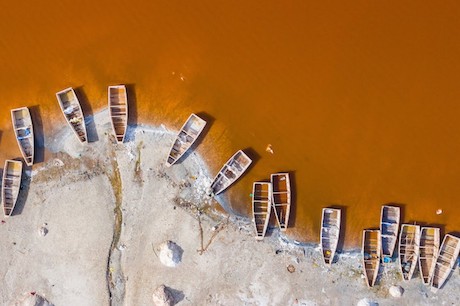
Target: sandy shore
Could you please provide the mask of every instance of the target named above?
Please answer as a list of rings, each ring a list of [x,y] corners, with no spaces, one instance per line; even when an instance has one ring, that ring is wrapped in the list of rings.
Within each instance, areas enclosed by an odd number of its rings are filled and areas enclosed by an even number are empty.
[[[320,253],[315,247],[295,245],[275,231],[261,243],[253,239],[253,229],[249,220],[221,215],[214,210],[219,205],[205,194],[212,177],[199,155],[193,152],[172,168],[167,168],[163,165],[175,133],[162,128],[138,127],[129,129],[127,142],[122,145],[114,143],[106,110],[95,115],[91,138],[97,140],[85,146],[80,144],[67,126],[51,138],[46,140],[46,145],[53,153],[48,162],[27,169],[15,215],[0,224],[0,257],[5,262],[0,267],[0,304],[8,305],[25,292],[36,291],[56,305],[151,305],[153,290],[163,284],[171,289],[178,305],[355,305],[364,297],[381,305],[460,305],[460,295],[457,291],[460,285],[459,269],[455,270],[445,287],[434,295],[423,285],[417,273],[412,281],[403,284],[396,264],[389,265],[383,271],[376,287],[368,289],[362,276],[361,257],[358,253],[341,254],[331,269],[323,266]],[[158,257],[157,247],[166,240],[174,241],[183,251],[181,264],[174,268],[163,266]],[[391,285],[400,285],[406,290],[401,298],[393,298],[388,294]],[[39,231],[45,227],[48,232],[44,237]],[[291,265],[295,271],[291,273],[286,268]]]

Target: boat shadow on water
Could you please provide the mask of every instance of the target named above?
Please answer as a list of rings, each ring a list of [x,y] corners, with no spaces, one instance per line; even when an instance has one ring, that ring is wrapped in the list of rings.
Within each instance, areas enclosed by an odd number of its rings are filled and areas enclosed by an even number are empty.
[[[44,161],[45,149],[45,140],[44,135],[43,124],[40,107],[39,105],[35,105],[30,107],[29,108],[33,124],[34,138],[34,163],[40,163]]]
[[[19,215],[21,214],[27,201],[29,190],[30,189],[31,177],[32,167],[23,164],[22,176],[21,181],[20,188],[17,200],[12,213],[12,216]],[[14,160],[20,160],[22,163],[22,161],[23,160],[18,158]]]
[[[95,122],[94,121],[94,114],[90,103],[83,89],[83,86],[79,86],[74,89],[75,93],[80,103],[85,120],[84,119],[87,132],[88,142],[89,143],[93,142],[97,142],[99,139]]]
[[[135,88],[135,84],[125,84],[127,96],[128,114],[128,119],[125,137],[124,142],[135,142],[135,132],[138,126],[138,113],[137,98]]]

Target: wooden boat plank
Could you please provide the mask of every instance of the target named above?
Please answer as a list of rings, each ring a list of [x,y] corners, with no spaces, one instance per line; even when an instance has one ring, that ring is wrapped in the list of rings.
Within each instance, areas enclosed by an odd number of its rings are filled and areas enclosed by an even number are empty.
[[[259,240],[263,239],[267,230],[270,216],[271,206],[271,193],[272,187],[271,183],[263,182],[253,182],[253,196],[252,203],[253,221],[255,228],[256,234],[255,239]]]
[[[212,194],[217,195],[222,192],[239,179],[249,167],[253,161],[241,150],[239,150],[227,161],[218,173],[211,184],[210,189]],[[236,172],[229,171],[228,168],[234,169]]]
[[[22,107],[20,108],[12,109],[11,112],[12,123],[17,143],[25,162],[27,166],[32,166],[34,161],[34,133],[33,124],[29,109],[26,107]]]

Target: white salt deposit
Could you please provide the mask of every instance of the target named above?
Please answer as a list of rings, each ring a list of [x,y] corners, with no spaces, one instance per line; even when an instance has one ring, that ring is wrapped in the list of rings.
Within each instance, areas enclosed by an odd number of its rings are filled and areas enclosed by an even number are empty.
[[[175,243],[171,241],[167,241],[163,243],[158,247],[159,251],[159,258],[162,264],[169,267],[175,267],[181,262],[182,256],[183,251],[182,248]]]

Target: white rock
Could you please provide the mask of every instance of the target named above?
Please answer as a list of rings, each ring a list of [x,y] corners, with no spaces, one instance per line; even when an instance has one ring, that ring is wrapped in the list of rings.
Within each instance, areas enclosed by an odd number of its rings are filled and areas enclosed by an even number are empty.
[[[367,298],[363,298],[365,299],[361,299],[357,304],[357,306],[378,306],[378,303],[370,300]]]
[[[169,267],[175,267],[181,262],[182,256],[183,251],[182,248],[175,243],[171,241],[167,241],[163,243],[158,247],[159,251],[159,258],[162,264]]]
[[[402,287],[398,286],[391,286],[389,290],[390,295],[393,297],[399,298],[403,295],[404,291],[404,289]]]
[[[48,231],[48,230],[45,226],[41,226],[43,227],[40,227],[38,231],[40,237],[41,236],[43,237],[47,235]]]
[[[26,292],[17,301],[12,304],[12,306],[55,306],[52,304],[44,298],[34,292]]]
[[[173,296],[166,286],[162,285],[155,289],[155,290],[152,295],[153,305],[158,306],[173,306],[174,304],[174,298]]]

